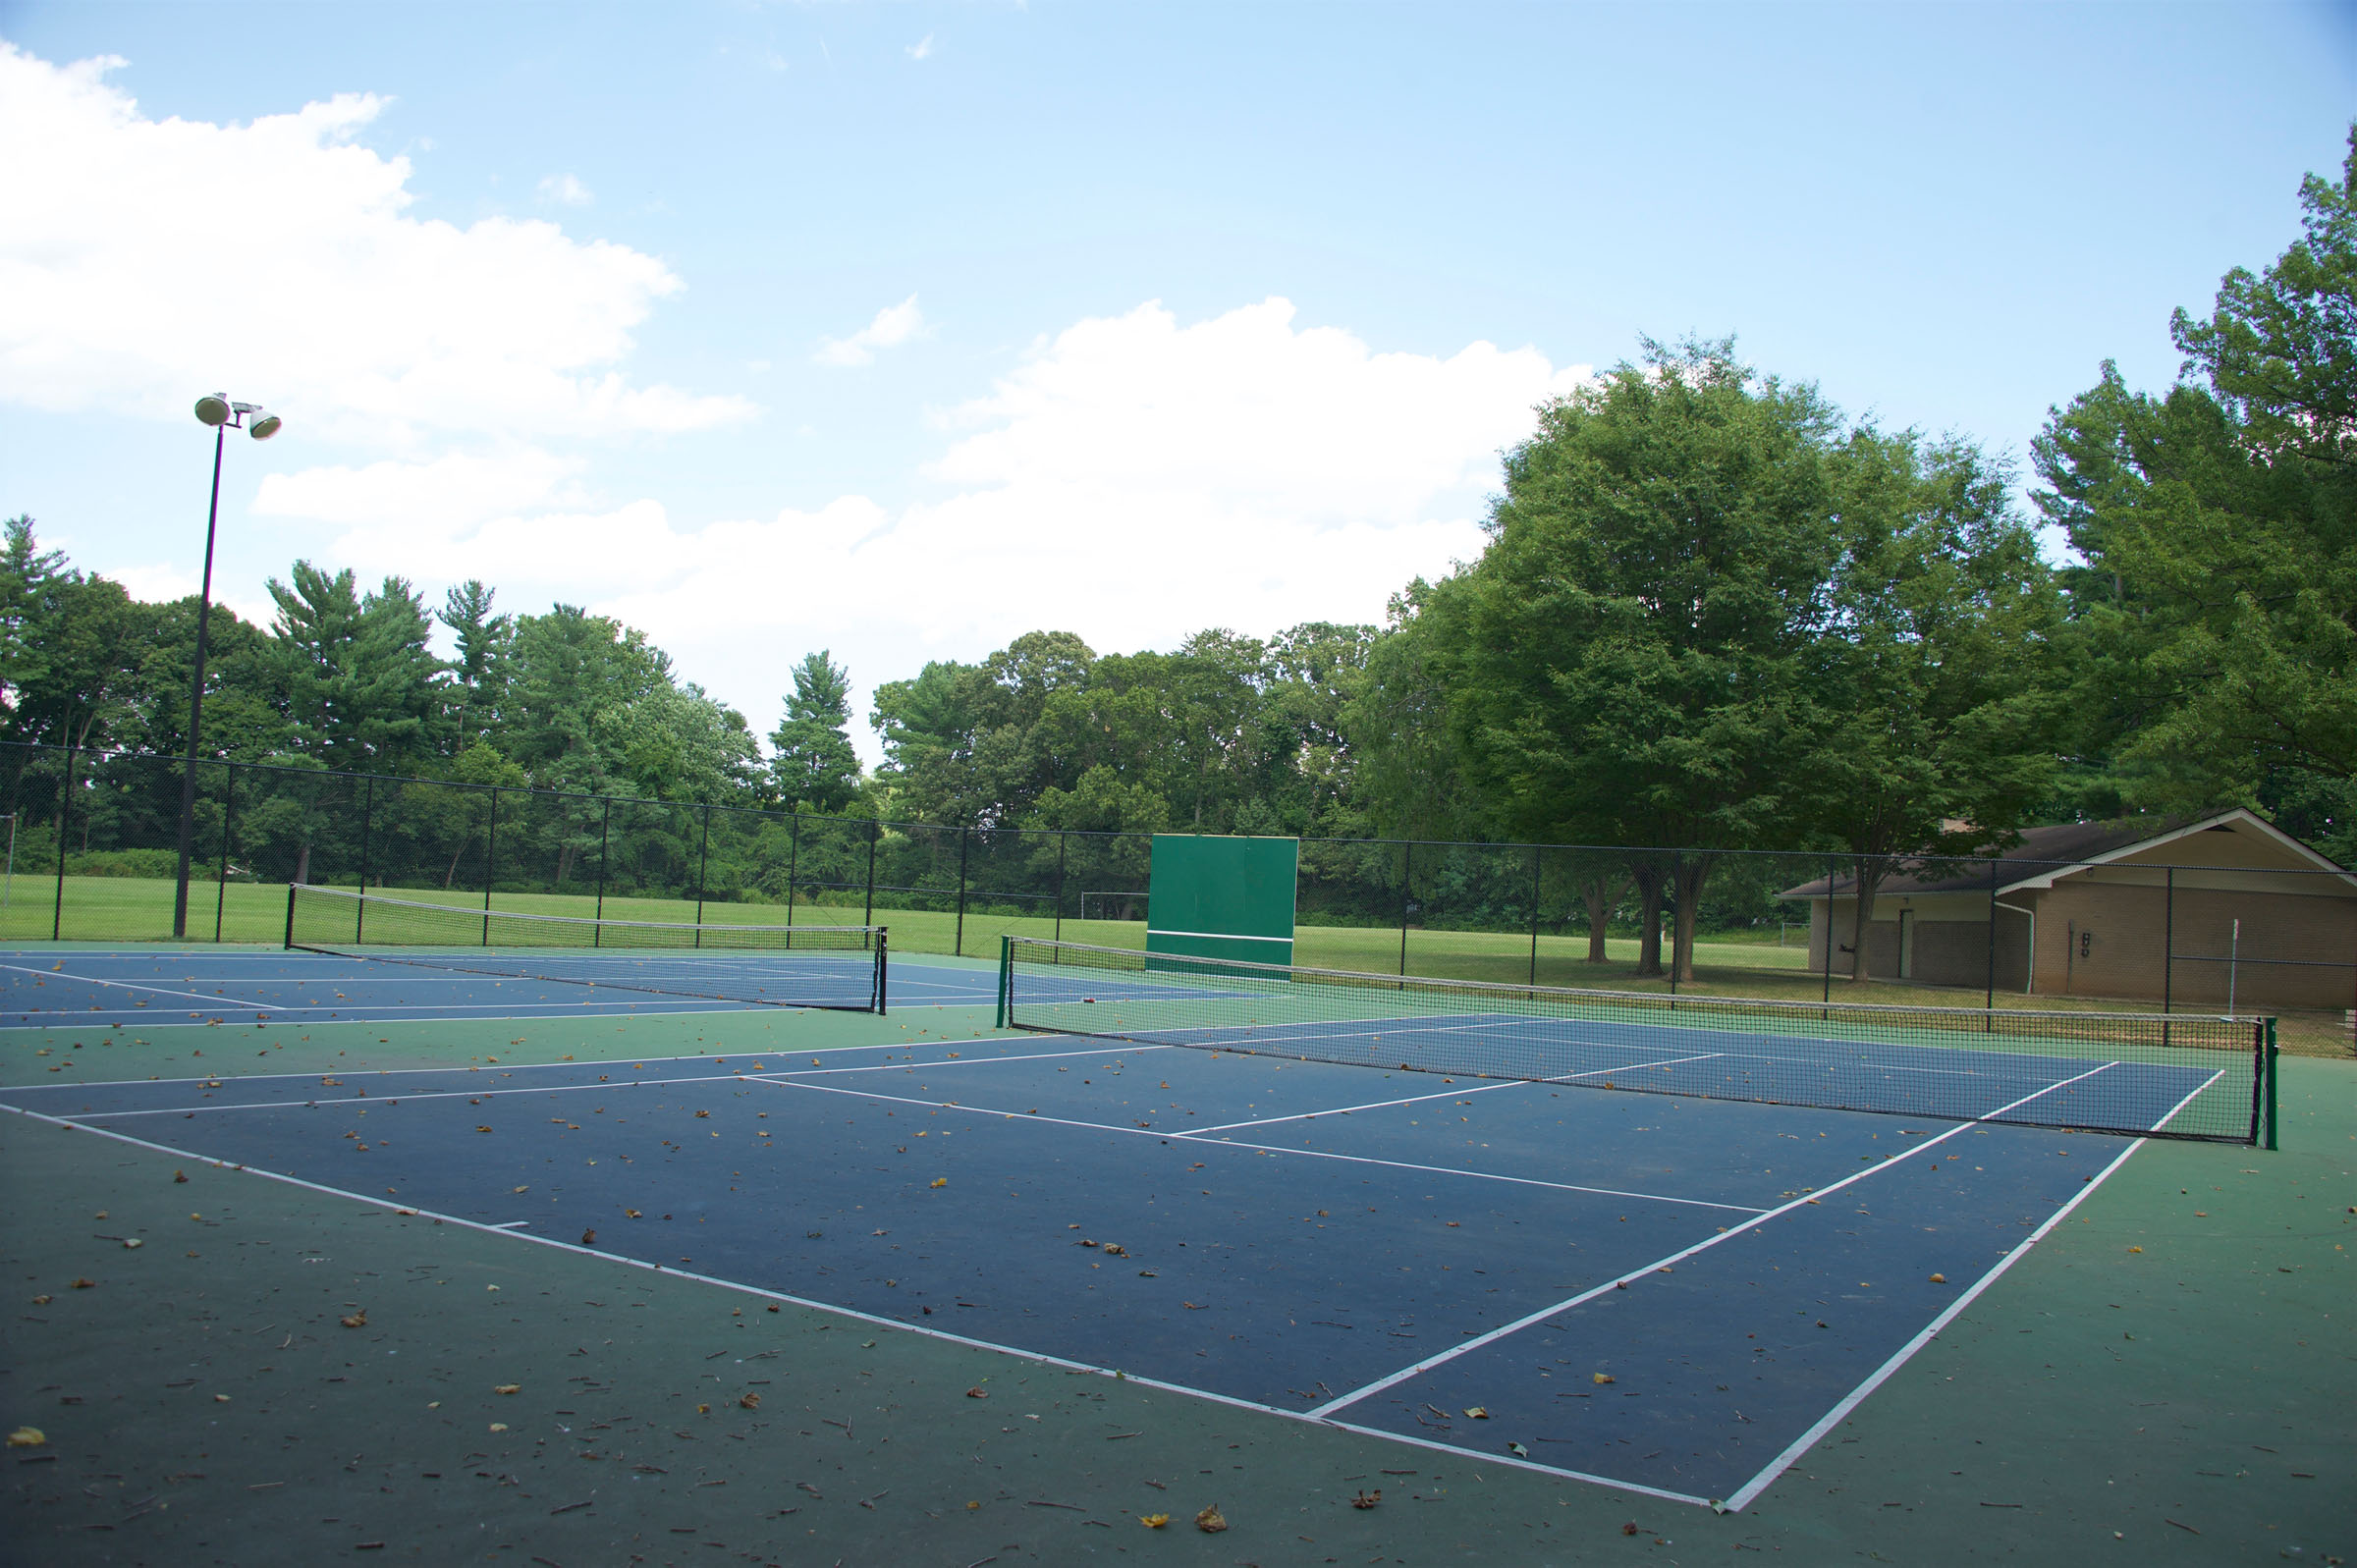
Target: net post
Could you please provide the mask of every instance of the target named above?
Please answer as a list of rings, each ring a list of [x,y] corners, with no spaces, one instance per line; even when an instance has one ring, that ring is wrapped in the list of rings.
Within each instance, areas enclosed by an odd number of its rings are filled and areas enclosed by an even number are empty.
[[[2272,1016],[2265,1020],[2264,1029],[2265,1075],[2265,1147],[2270,1153],[2278,1151],[2277,1043],[2276,1034],[2277,1019]]]
[[[292,951],[296,946],[294,942],[296,913],[296,904],[299,885],[291,882],[288,886],[284,935],[284,947]]]
[[[1000,1029],[1010,1028],[1013,969],[1013,936],[1002,934],[1002,940],[997,994],[997,1005],[994,1027]]]
[[[962,825],[959,829],[959,888],[954,946],[954,955],[962,955],[962,929],[965,913],[967,891],[967,856],[970,830]]]
[[[876,955],[873,992],[874,1011],[880,1016],[887,1015],[888,986],[888,928],[880,927],[873,930]]]

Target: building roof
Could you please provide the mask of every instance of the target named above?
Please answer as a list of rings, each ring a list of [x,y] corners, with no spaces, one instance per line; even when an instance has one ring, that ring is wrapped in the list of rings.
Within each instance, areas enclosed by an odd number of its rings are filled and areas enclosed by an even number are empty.
[[[2346,875],[2346,870],[2301,841],[2246,810],[2238,809],[2203,817],[2142,817],[2096,823],[2073,823],[2022,830],[2018,842],[1996,857],[1998,893],[2045,887],[2093,865],[2114,861],[2205,831],[2223,830],[2258,838],[2283,850],[2310,869]],[[1878,893],[1919,893],[1989,891],[1991,858],[1981,857],[1927,857],[1908,869],[1896,869],[1878,886]],[[1829,896],[1828,877],[1781,892],[1779,898],[1817,898]],[[1830,892],[1836,896],[1856,892],[1855,871],[1830,878]]]

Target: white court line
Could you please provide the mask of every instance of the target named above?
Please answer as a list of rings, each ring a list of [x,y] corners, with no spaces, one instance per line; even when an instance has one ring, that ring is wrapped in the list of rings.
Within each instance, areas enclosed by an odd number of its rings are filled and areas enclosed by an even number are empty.
[[[1095,1050],[1080,1052],[1058,1052],[960,1058],[954,1060],[904,1061],[846,1068],[765,1069],[769,1074],[801,1077],[857,1072],[913,1071],[938,1067],[947,1068],[987,1065],[1015,1061],[1116,1056],[1180,1049],[1167,1045],[1130,1045],[1111,1050]]]
[[[1285,1156],[1297,1156],[1565,1191],[1733,1212],[1747,1217],[1763,1213],[1750,1207],[1507,1175],[1492,1172],[1281,1146],[1269,1146],[1231,1140],[1217,1140],[1212,1146],[1190,1141],[1188,1147],[1220,1147]],[[1141,1128],[944,1101],[921,1100],[770,1075],[751,1080],[791,1087],[957,1111],[1016,1121],[1042,1123],[1157,1139],[1167,1145],[1182,1141],[1179,1135],[1158,1128]]]
[[[288,1079],[317,1079],[338,1074],[315,1070],[306,1072],[201,1074],[170,1078],[95,1080],[83,1083],[23,1085],[0,1089],[0,1097],[21,1092],[84,1092],[115,1084],[254,1082]],[[344,1069],[356,1077],[383,1078],[397,1074],[494,1073],[505,1075],[526,1071],[581,1070],[614,1065],[625,1058],[618,1057],[582,1062],[554,1061],[455,1067],[398,1067]],[[901,1041],[865,1045],[801,1049],[755,1048],[717,1054],[710,1053],[628,1057],[632,1061],[703,1061],[723,1066],[732,1057],[767,1057],[907,1049],[912,1042]],[[996,1035],[924,1043],[945,1046],[993,1044],[1009,1037]]]
[[[1760,1227],[1801,1207],[1820,1202],[1825,1196],[1896,1165],[1921,1153],[2033,1100],[2110,1068],[2110,1062],[2021,1098],[1970,1121],[1961,1122],[1940,1134],[1814,1192],[1784,1203],[1711,1237],[1606,1281],[1551,1307],[1536,1311],[1364,1385],[1313,1409],[1312,1414],[1322,1416],[1346,1407],[1525,1328]]]
[[[53,969],[47,970],[0,962],[0,970],[12,971],[39,977],[75,981],[85,984],[195,999],[215,1007],[227,1005],[243,1010],[254,1010],[263,1004],[233,1004],[223,998],[170,988],[151,986],[80,975]]]
[[[1506,1089],[1527,1088],[1535,1084],[1567,1084],[1584,1077],[1672,1065],[1693,1060],[1714,1059],[1722,1054],[1708,1053],[1695,1055],[1602,1068],[1542,1079],[1517,1079],[1431,1094],[1189,1130],[1180,1136],[1197,1137],[1218,1132],[1370,1109],[1385,1108]]]
[[[405,1102],[462,1098],[472,1100],[505,1096],[624,1091],[675,1085],[768,1081],[741,1072],[678,1078],[642,1079],[594,1084],[560,1084],[498,1089],[394,1092],[381,1096],[350,1095],[321,1100],[249,1101],[232,1104],[194,1105],[113,1110],[89,1110],[64,1115],[61,1119],[80,1121],[152,1115],[189,1115],[200,1112],[301,1108],[331,1108],[347,1106],[397,1108]]]
[[[1377,1438],[1507,1467],[1571,1479],[1681,1504],[1708,1506],[1710,1499],[1602,1475],[1565,1469],[1508,1455],[1472,1450],[1425,1437],[1396,1433],[1326,1418],[1318,1423],[1368,1437]]]
[[[1999,1262],[1975,1283],[1741,1487],[1719,1505],[1727,1512],[1740,1511],[1853,1411],[2068,1216],[2149,1140],[2136,1138],[2090,1182]]]

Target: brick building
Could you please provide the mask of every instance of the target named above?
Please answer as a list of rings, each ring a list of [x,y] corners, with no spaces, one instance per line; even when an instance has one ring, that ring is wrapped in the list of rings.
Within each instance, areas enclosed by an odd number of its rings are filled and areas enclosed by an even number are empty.
[[[2017,845],[1996,859],[1915,862],[1880,883],[1865,935],[1869,978],[1966,988],[2053,996],[2080,996],[2207,1008],[2225,1005],[2231,988],[2235,1008],[2347,1009],[2357,1004],[2357,877],[2246,810],[2235,810],[2201,819],[2074,824],[2026,830]],[[1829,929],[1837,945],[1832,966],[1836,979],[1849,975],[1856,929],[1855,867],[1779,894],[1811,905],[1810,965],[1824,968]]]

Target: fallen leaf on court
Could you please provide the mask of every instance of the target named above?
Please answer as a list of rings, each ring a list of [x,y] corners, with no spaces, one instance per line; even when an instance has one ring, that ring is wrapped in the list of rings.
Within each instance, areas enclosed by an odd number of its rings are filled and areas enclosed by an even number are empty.
[[[580,1240],[580,1245],[586,1246],[593,1245],[597,1234],[592,1227],[583,1231]]]
[[[698,1109],[693,1114],[698,1118],[704,1118],[708,1117],[710,1113],[708,1109]]]
[[[343,1326],[350,1328],[357,1328],[364,1327],[367,1323],[367,1311],[363,1308],[352,1315],[342,1317],[340,1321]]]
[[[514,1395],[521,1392],[521,1384],[517,1383],[495,1385],[493,1390],[495,1394],[504,1395]]]
[[[1150,1529],[1162,1529],[1168,1524],[1170,1516],[1166,1513],[1157,1513],[1140,1516],[1140,1523]]]
[[[143,1246],[143,1241],[138,1238],[127,1238],[121,1243],[125,1249],[137,1249]]]
[[[39,1429],[27,1426],[19,1428],[12,1432],[6,1440],[6,1447],[36,1447],[46,1445],[45,1433]]]
[[[186,1183],[189,1179],[183,1171],[176,1170],[174,1174],[174,1179],[175,1183]]]
[[[509,1430],[508,1424],[503,1423],[490,1423],[488,1430],[493,1433],[502,1433]]]
[[[1634,1536],[1641,1533],[1640,1528],[1634,1521],[1624,1523],[1620,1532],[1625,1536]]]
[[[929,1186],[932,1188],[942,1188],[948,1185],[948,1177],[937,1176],[930,1181]]]
[[[520,1194],[528,1191],[528,1184],[513,1187],[512,1192]]]
[[[978,1385],[965,1390],[965,1396],[974,1399],[985,1399],[989,1397],[987,1391]]]
[[[1182,1302],[1181,1305],[1186,1310],[1206,1310],[1207,1304],[1200,1304],[1189,1302]]]
[[[626,1217],[632,1218],[636,1218],[641,1217],[640,1212],[633,1209],[625,1209]]]
[[[2132,1246],[2127,1250],[2131,1253],[2141,1253],[2144,1249],[2140,1246]]]
[[[1528,1451],[1525,1446],[1517,1441],[1507,1443],[1508,1451],[1518,1456],[1528,1458]]]
[[[71,1283],[71,1288],[78,1289],[94,1288],[96,1281],[82,1277],[77,1277]]]
[[[700,1403],[696,1406],[698,1414],[708,1414],[710,1408],[708,1404]]]
[[[39,1294],[30,1299],[32,1304],[38,1306],[47,1306],[54,1298],[48,1294]]]
[[[1351,1505],[1358,1509],[1372,1509],[1380,1503],[1382,1496],[1381,1489],[1369,1490],[1361,1489],[1351,1498]]]
[[[749,1391],[740,1397],[739,1403],[740,1407],[749,1410],[757,1410],[761,1402],[760,1394]]]
[[[223,1393],[217,1393],[213,1396],[214,1402],[231,1402],[231,1396]]]
[[[1935,1272],[1929,1276],[1929,1282],[1937,1284],[1944,1284],[1946,1281],[1944,1273]]]
[[[1465,1407],[1464,1414],[1468,1419],[1488,1419],[1489,1414],[1484,1406]]]
[[[1102,1250],[1109,1256],[1118,1257],[1124,1257],[1128,1256],[1124,1248],[1119,1244],[1108,1243],[1104,1245]]]
[[[1205,1533],[1218,1533],[1226,1530],[1230,1527],[1215,1503],[1202,1509],[1195,1517],[1194,1523],[1199,1530]]]
[[[478,1125],[475,1130],[479,1133],[491,1133],[493,1129],[487,1125]]]
[[[1593,1381],[1600,1385],[1613,1383],[1616,1379],[1612,1376],[1598,1373],[1593,1376]]]

